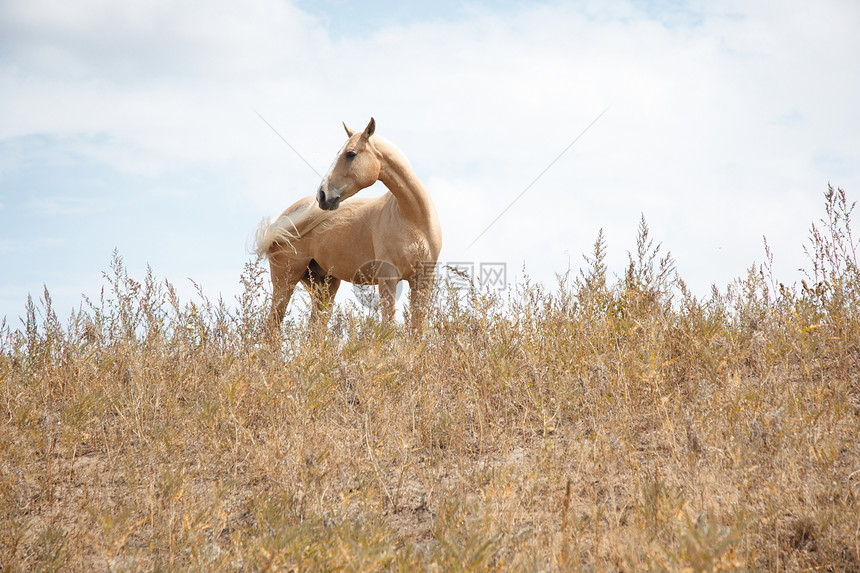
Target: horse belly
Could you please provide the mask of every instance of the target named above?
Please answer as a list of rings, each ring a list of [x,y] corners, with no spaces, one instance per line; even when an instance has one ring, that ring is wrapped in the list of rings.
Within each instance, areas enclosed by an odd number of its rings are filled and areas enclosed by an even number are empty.
[[[318,235],[316,248],[313,249],[313,258],[328,275],[351,283],[367,264],[375,259],[372,235],[359,225],[347,225],[331,229],[327,229]]]
[[[407,222],[403,221],[395,202],[375,199],[364,201],[354,201],[348,212],[343,205],[330,225],[322,226],[315,231],[313,239],[313,258],[326,272],[339,279],[359,284],[377,284],[379,278],[396,279],[410,279],[418,265],[428,262],[435,263],[438,253],[427,236]]]
[[[327,233],[312,257],[327,273],[336,278],[356,284],[378,284],[378,279],[409,279],[414,272],[414,267],[429,257],[421,254],[427,252],[427,242],[404,229],[390,229],[386,232],[373,234],[357,228],[352,234],[338,228],[338,233]]]

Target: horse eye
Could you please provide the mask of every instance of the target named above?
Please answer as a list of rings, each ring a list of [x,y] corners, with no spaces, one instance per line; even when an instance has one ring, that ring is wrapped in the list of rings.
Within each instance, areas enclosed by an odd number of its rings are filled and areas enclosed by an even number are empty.
[[[354,151],[350,150],[345,153],[346,158],[350,159],[354,159],[357,155],[358,154]]]

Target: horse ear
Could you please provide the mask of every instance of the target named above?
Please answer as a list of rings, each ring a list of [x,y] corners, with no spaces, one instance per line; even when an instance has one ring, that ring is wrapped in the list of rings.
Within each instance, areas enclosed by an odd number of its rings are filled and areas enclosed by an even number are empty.
[[[346,125],[345,122],[342,122],[344,128],[348,136],[351,137],[353,136],[355,132]]]
[[[375,130],[375,120],[372,116],[368,124],[363,133],[363,138],[368,138],[374,134]]]

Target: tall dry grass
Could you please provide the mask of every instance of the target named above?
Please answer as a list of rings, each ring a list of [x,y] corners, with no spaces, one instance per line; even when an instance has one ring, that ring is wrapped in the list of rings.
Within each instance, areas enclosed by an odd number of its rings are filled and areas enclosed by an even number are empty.
[[[466,294],[441,285],[421,337],[349,305],[336,307],[326,325],[285,324],[280,345],[265,342],[266,276],[259,264],[249,263],[241,277],[245,292],[233,305],[199,296],[186,303],[150,272],[139,282],[128,276],[119,255],[114,258],[103,292],[64,322],[55,314],[47,290],[38,305],[30,299],[21,328],[3,327],[0,333],[0,563],[5,571],[42,570],[341,570],[815,570],[860,570],[860,315],[860,286],[850,204],[841,190],[827,190],[824,216],[810,231],[808,276],[797,288],[779,284],[766,263],[706,299],[692,296],[643,223],[624,276],[613,278],[607,271],[602,233],[579,276],[563,275],[551,291],[527,281],[507,300],[474,289]]]

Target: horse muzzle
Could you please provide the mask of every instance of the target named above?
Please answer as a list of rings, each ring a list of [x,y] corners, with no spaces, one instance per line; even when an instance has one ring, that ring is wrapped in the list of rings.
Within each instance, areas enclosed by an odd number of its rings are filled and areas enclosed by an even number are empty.
[[[317,200],[319,207],[323,210],[336,210],[339,206],[341,198],[340,196],[334,196],[326,193],[321,186],[317,193]]]

